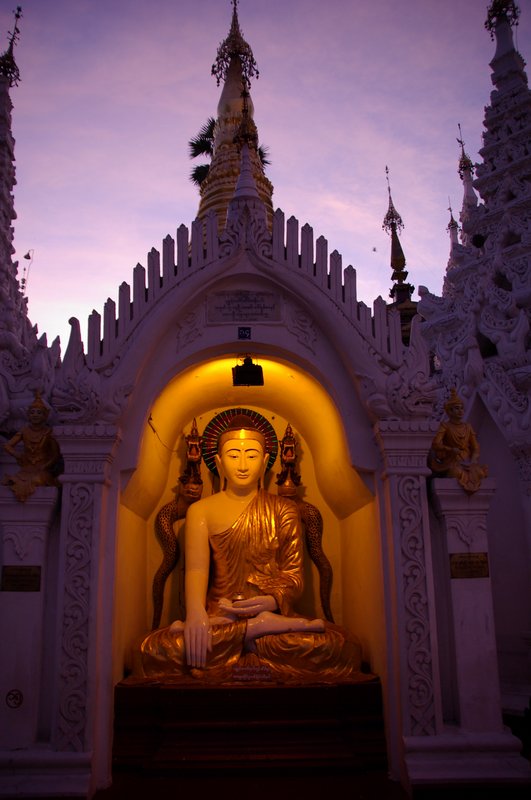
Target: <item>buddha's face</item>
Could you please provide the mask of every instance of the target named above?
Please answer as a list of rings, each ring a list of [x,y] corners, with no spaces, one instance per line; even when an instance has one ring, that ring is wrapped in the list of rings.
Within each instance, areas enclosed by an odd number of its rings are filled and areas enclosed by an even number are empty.
[[[239,489],[252,488],[258,485],[259,480],[263,475],[268,458],[260,441],[250,438],[236,438],[225,440],[222,445],[220,454],[216,457],[220,473],[226,478],[228,487],[238,490]]]

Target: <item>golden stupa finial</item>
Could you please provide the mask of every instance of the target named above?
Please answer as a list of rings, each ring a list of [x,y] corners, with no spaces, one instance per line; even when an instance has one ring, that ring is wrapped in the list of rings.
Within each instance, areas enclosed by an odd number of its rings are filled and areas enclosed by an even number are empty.
[[[405,270],[406,259],[398,237],[398,232],[403,230],[404,226],[403,220],[393,204],[390,185],[389,174],[389,169],[387,165],[385,168],[389,202],[387,212],[384,218],[382,227],[387,233],[391,235],[391,266],[393,270],[393,274],[392,279],[397,281],[402,284],[405,280],[408,274]],[[393,296],[392,290],[390,295]]]
[[[240,28],[237,10],[238,4],[238,0],[232,0],[233,10],[231,26],[228,36],[220,45],[218,49],[216,58],[211,71],[216,78],[218,86],[226,79],[227,73],[231,62],[233,58],[238,58],[240,62],[244,86],[248,89],[250,85],[251,78],[255,77],[259,78],[259,71],[251,47],[244,39]]]
[[[389,176],[389,167],[386,165],[385,169],[389,202],[388,209],[383,222],[382,228],[388,233],[392,233],[393,230],[402,231],[404,226],[402,218],[394,206],[392,199]]]
[[[448,209],[447,209],[450,214],[450,220],[447,227],[447,230],[450,231],[453,229],[458,229],[459,227],[453,215],[453,211],[450,198],[449,196],[448,200],[449,206],[448,204]]]
[[[462,181],[466,172],[468,172],[472,175],[473,174],[474,166],[469,156],[465,151],[464,146],[464,141],[463,137],[460,123],[458,123],[459,135],[457,141],[461,148],[461,155],[459,161],[458,173]]]

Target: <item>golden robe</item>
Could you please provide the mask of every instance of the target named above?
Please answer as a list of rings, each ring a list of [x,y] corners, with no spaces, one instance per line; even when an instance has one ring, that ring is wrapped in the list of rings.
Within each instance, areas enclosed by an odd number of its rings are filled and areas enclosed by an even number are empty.
[[[240,619],[234,622],[220,623],[216,620],[212,627],[212,651],[207,654],[207,663],[205,669],[191,669],[187,667],[182,632],[171,633],[168,627],[150,633],[140,646],[143,676],[152,677],[187,675],[209,681],[273,680],[277,682],[336,683],[340,681],[368,678],[360,674],[360,646],[343,629],[327,623],[325,633],[294,632],[266,635],[246,644],[245,639],[247,621]],[[223,597],[232,600],[238,595],[240,599],[266,594],[274,597],[283,616],[295,616],[293,605],[303,589],[303,550],[299,512],[296,503],[261,490],[229,529],[210,536],[211,568],[206,608],[209,617],[219,617],[219,602]]]

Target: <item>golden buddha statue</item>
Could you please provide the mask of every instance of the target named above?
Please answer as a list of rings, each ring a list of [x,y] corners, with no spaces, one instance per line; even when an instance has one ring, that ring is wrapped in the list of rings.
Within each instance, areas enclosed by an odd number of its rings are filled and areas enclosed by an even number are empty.
[[[428,465],[436,477],[454,477],[466,492],[471,494],[478,490],[482,479],[488,475],[488,470],[487,466],[479,464],[480,447],[471,424],[463,422],[464,410],[464,405],[453,387],[450,396],[444,407],[449,419],[441,423],[432,443],[431,450],[428,459]]]
[[[53,434],[52,429],[47,423],[49,409],[42,400],[40,393],[36,391],[34,400],[29,407],[27,412],[28,424],[13,436],[4,446],[5,451],[15,459],[20,468],[16,474],[7,474],[1,483],[10,487],[18,501],[24,502],[34,491],[37,486],[59,486],[58,476],[61,466],[61,456],[58,443]],[[17,446],[22,443],[22,450]]]
[[[360,672],[360,646],[344,629],[318,619],[307,619],[296,614],[293,606],[303,589],[303,554],[301,522],[297,505],[288,499],[271,494],[261,488],[269,458],[264,435],[248,415],[235,416],[219,437],[215,460],[221,480],[221,491],[191,504],[186,515],[185,542],[185,592],[186,618],[149,634],[140,646],[141,671],[144,676],[171,679],[191,677],[207,681],[269,680],[284,683],[333,683],[371,678]]]

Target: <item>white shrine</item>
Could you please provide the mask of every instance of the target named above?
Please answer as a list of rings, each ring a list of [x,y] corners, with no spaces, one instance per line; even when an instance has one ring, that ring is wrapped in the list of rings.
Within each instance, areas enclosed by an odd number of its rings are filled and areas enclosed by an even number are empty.
[[[202,190],[198,218],[165,238],[111,300],[89,318],[86,347],[75,319],[64,356],[31,326],[12,254],[14,162],[10,91],[19,77],[13,53],[18,24],[0,64],[0,430],[5,443],[26,424],[27,409],[40,391],[64,462],[57,486],[40,486],[22,503],[9,485],[0,485],[0,642],[0,796],[88,797],[111,782],[115,686],[132,670],[134,645],[151,628],[152,581],[161,557],[153,526],[158,511],[170,501],[185,460],[185,440],[195,420],[200,433],[222,409],[247,408],[268,420],[280,440],[289,423],[295,432],[306,499],[320,510],[324,524],[323,546],[334,572],[331,600],[334,619],[359,637],[365,663],[381,680],[389,774],[411,791],[422,784],[523,784],[531,778],[520,740],[504,725],[503,712],[524,717],[531,694],[531,333],[531,97],[522,56],[515,50],[511,28],[519,12],[512,0],[493,0],[487,14],[496,49],[491,63],[493,90],[486,110],[482,163],[473,165],[462,147],[463,205],[458,223],[450,219],[450,253],[441,297],[421,287],[418,305],[412,301],[398,236],[401,221],[391,201],[386,221],[392,236],[393,304],[378,298],[371,309],[356,299],[356,271],[306,224],[272,206],[272,188],[258,156],[252,101],[247,92],[255,60],[241,34],[235,2],[232,26],[217,61],[223,87],[218,107],[212,162]],[[432,478],[427,458],[452,387],[462,399],[490,472],[476,492],[466,493],[454,478]],[[231,369],[248,355],[263,369],[264,385],[233,385]],[[163,625],[178,615],[178,570],[165,587]],[[318,580],[313,565],[309,570],[303,613],[320,615]],[[11,454],[0,449],[0,480],[17,469]],[[203,463],[204,493],[213,486]]]

